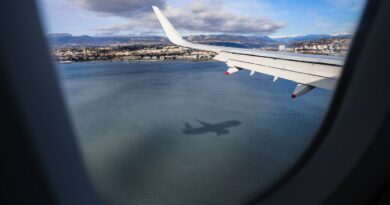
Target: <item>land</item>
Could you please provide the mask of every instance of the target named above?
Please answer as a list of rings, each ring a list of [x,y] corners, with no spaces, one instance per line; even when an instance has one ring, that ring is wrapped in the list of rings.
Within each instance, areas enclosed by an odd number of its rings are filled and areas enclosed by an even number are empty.
[[[51,54],[54,60],[61,63],[85,61],[140,61],[185,60],[202,61],[211,59],[217,54],[213,52],[196,50],[173,45],[164,37],[152,36],[154,37],[101,37],[79,36],[75,37],[65,34],[49,36],[49,42],[52,47]],[[345,35],[334,36],[326,35],[317,35],[303,36],[292,38],[284,38],[274,39],[264,36],[259,37],[249,36],[217,35],[201,35],[197,36],[189,36],[184,38],[192,42],[213,45],[227,46],[265,51],[286,52],[322,55],[329,55],[346,56],[351,43],[351,35]]]
[[[56,48],[52,50],[51,55],[56,62],[100,61],[148,61],[155,60],[153,61],[161,60],[191,60],[195,61],[200,60],[211,60],[215,55],[215,53],[206,51],[202,51],[171,45],[134,45],[130,46],[116,46],[94,47],[66,47]]]
[[[326,55],[345,56],[347,53],[351,44],[351,38],[341,37],[331,37],[333,38],[328,38],[310,41],[298,42],[294,42],[288,45],[282,44],[278,45],[278,47],[264,47],[259,50],[291,52],[305,54]]]

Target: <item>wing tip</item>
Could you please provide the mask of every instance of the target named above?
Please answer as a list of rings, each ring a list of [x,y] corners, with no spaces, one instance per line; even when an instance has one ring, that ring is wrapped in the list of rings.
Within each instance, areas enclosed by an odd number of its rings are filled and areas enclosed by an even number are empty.
[[[157,6],[153,5],[152,4],[152,9],[155,11],[159,10],[159,8]]]
[[[186,41],[175,28],[171,23],[164,15],[157,6],[152,6],[153,9],[157,18],[161,25],[166,35],[170,41],[174,44],[185,47],[195,48],[199,49],[201,46],[202,50],[208,50],[216,52],[220,51],[220,49],[217,49],[213,47],[204,45],[197,45],[193,43]]]

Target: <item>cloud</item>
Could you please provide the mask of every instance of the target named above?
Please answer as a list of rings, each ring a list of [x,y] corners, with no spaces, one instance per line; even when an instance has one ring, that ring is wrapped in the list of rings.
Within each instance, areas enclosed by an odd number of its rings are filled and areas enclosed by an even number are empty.
[[[152,5],[158,6],[164,8],[166,4],[166,0],[109,0],[111,1],[103,0],[75,0],[79,5],[88,10],[96,12],[103,14],[124,17],[131,17],[139,15],[146,11],[150,11]]]
[[[274,33],[285,26],[284,23],[266,18],[247,15],[241,15],[237,14],[223,6],[223,1],[218,1],[220,4],[212,4],[205,1],[200,1],[200,2],[187,5],[187,8],[174,8],[167,5],[162,11],[172,23],[175,27],[188,33],[195,32],[242,34],[264,35]],[[148,10],[130,18],[126,24],[105,27],[99,28],[100,31],[110,33],[116,32],[149,33],[161,33],[161,27],[150,7]]]
[[[97,32],[100,32],[100,35],[116,35],[120,34],[131,35],[140,35],[155,34],[159,33],[159,30],[161,27],[158,22],[156,18],[153,14],[147,14],[145,13],[129,19],[127,23],[116,25],[112,25],[101,27],[96,29]]]

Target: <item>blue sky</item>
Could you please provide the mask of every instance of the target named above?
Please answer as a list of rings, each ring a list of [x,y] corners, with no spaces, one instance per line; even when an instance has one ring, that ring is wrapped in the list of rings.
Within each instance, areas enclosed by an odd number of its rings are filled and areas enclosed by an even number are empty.
[[[353,33],[364,6],[365,0],[246,0],[240,1],[228,0],[128,0],[37,0],[44,26],[47,33],[69,33],[76,35],[108,36],[113,35],[163,35],[162,31],[151,9],[151,5],[158,5],[162,11],[184,35],[197,34],[222,33],[249,35],[289,36],[311,34]]]

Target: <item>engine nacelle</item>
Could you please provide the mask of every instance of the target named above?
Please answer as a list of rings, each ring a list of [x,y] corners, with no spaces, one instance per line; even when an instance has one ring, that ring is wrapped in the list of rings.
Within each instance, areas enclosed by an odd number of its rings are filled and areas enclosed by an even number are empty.
[[[235,73],[243,69],[235,67],[230,67],[226,70],[225,74],[228,75]]]
[[[299,84],[298,84],[293,92],[291,96],[293,98],[295,98],[304,94],[305,94],[314,89],[314,87],[309,85]]]

